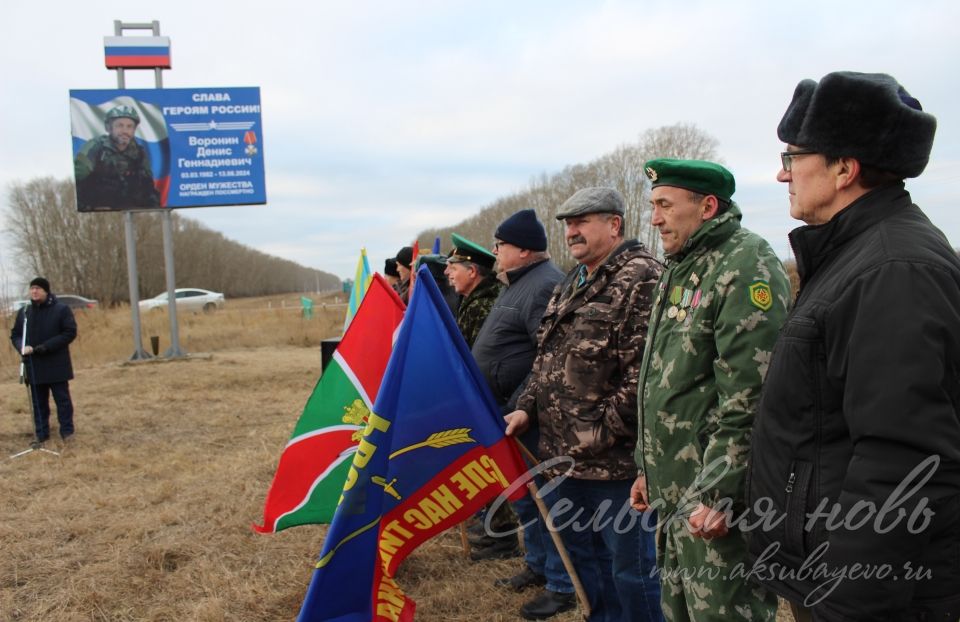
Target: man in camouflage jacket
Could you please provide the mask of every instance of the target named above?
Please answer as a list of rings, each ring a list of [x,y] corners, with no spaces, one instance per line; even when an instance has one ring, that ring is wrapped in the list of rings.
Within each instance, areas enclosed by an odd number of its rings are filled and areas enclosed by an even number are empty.
[[[517,400],[517,410],[507,415],[508,435],[521,433],[532,420],[540,425],[539,455],[542,460],[563,459],[545,472],[559,482],[556,492],[563,502],[554,504],[555,520],[589,599],[592,620],[660,620],[658,582],[651,575],[654,562],[652,532],[641,528],[641,516],[626,505],[635,470],[632,457],[636,431],[637,378],[654,286],[662,267],[637,240],[624,240],[624,198],[611,188],[585,188],[574,194],[561,208],[557,218],[566,221],[566,242],[578,264],[555,289],[540,325],[537,354],[528,384]],[[559,509],[569,502],[570,515]],[[521,610],[525,617],[534,612]]]
[[[458,326],[468,346],[472,347],[481,328],[501,291],[502,287],[493,269],[496,258],[494,254],[473,242],[455,233],[452,236],[454,247],[447,259],[447,265],[444,272],[456,293],[462,296],[456,315]]]
[[[733,175],[723,167],[710,162],[660,159],[647,162],[645,170],[652,183],[653,225],[659,228],[668,264],[659,282],[640,377],[640,437],[635,456],[640,475],[631,494],[636,508],[654,507],[660,515],[656,558],[661,572],[663,612],[669,621],[775,620],[777,600],[771,593],[747,583],[744,576],[727,576],[747,555],[745,537],[737,528],[728,528],[728,516],[743,511],[746,467],[754,412],[771,351],[787,312],[790,286],[781,264],[765,240],[740,227],[741,211],[730,199],[736,187]]]
[[[133,107],[123,105],[115,107],[107,113],[105,123],[107,134],[89,140],[82,146],[75,159],[75,173],[79,211],[84,211],[100,207],[160,207],[160,198],[154,184],[151,161],[148,152],[135,138],[135,133],[140,121],[139,115]]]

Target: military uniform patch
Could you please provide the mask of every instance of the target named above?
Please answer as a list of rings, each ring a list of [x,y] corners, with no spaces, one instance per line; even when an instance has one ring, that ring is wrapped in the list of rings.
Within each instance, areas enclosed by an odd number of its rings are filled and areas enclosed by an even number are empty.
[[[771,289],[769,285],[766,281],[755,281],[749,288],[751,304],[764,311],[769,310],[773,304],[773,297]]]

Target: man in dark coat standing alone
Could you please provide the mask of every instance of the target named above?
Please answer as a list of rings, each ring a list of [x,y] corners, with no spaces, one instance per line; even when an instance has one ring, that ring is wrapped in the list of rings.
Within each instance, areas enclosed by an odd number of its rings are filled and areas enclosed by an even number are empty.
[[[51,392],[56,404],[60,435],[64,443],[68,443],[74,432],[73,409],[68,383],[74,377],[68,345],[77,337],[76,321],[70,308],[58,301],[55,295],[50,292],[50,285],[46,278],[38,277],[31,281],[29,293],[31,303],[19,310],[11,335],[11,342],[24,358],[25,382],[29,383],[36,437],[33,443],[34,448],[39,448],[50,436],[49,420],[50,414],[49,399]]]

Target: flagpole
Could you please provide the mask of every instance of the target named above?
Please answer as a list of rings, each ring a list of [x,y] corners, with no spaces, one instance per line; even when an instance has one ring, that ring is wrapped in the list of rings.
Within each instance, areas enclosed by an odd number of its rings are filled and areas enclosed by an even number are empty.
[[[540,513],[544,520],[551,537],[556,547],[565,568],[572,581],[576,595],[580,603],[582,614],[585,620],[589,619],[591,612],[587,596],[570,557],[554,524],[545,503],[539,494],[539,489],[532,478],[526,485]],[[511,437],[520,450],[535,467],[541,462],[526,448],[524,444],[514,437]]]

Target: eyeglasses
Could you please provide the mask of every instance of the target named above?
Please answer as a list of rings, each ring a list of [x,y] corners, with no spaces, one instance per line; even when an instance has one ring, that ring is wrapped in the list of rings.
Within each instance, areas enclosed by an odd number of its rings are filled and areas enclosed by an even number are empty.
[[[500,248],[505,245],[510,245],[506,242],[505,242],[498,240],[494,242],[493,247],[494,251],[499,251]]]
[[[815,154],[819,152],[811,150],[798,150],[794,151],[785,151],[781,152],[781,161],[783,170],[790,173],[792,166],[792,161],[793,157],[801,155]]]

